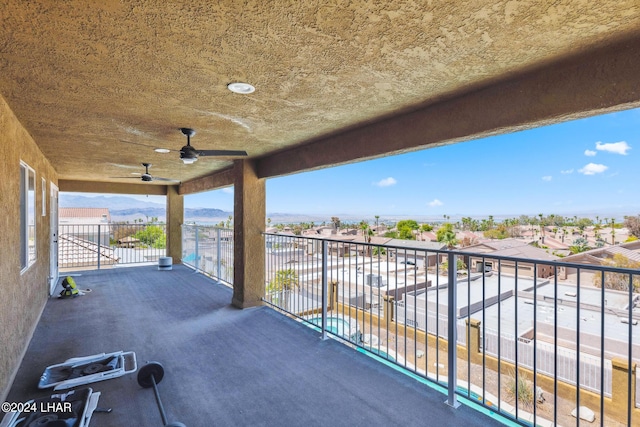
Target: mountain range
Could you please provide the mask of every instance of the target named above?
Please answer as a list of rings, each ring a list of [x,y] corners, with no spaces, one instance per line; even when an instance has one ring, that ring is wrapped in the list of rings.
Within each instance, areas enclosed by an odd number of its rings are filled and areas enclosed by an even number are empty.
[[[60,193],[59,202],[59,207],[90,208],[108,208],[112,221],[132,221],[136,219],[143,219],[157,217],[159,221],[166,221],[166,207],[163,203],[147,202],[135,198],[124,196],[102,196],[90,197]],[[234,213],[215,208],[185,208],[184,220],[198,222],[218,222],[227,218]]]
[[[155,217],[162,221],[166,221],[166,204],[142,200],[126,196],[102,196],[90,197],[74,194],[60,193],[59,207],[92,207],[109,208],[112,221],[130,221]],[[338,213],[332,215],[322,214],[287,213],[271,212],[266,215],[271,224],[288,223],[314,222],[318,224],[325,222],[330,222],[332,216],[336,216],[344,223],[359,222],[363,220],[373,223],[377,220],[371,215],[358,215]],[[225,211],[220,209],[200,207],[196,208],[185,208],[184,220],[189,222],[208,223],[217,223],[227,220],[229,216],[233,216],[233,212]],[[422,222],[439,222],[443,221],[443,216],[401,215],[380,215],[380,221],[395,222],[404,219],[412,219]],[[611,213],[607,212],[584,212],[577,217],[589,217],[594,219],[596,215],[615,217],[618,222],[622,221],[625,215],[637,215],[637,211]],[[520,215],[494,215],[494,219],[516,218]],[[446,220],[455,221],[459,220],[465,215],[459,214],[453,214]],[[483,218],[483,216],[474,216],[474,218]]]

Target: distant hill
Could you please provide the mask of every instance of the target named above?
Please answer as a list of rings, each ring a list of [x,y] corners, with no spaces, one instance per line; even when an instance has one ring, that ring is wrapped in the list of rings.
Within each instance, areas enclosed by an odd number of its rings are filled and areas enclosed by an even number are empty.
[[[132,221],[136,219],[144,219],[156,217],[163,222],[166,220],[166,208],[152,208],[111,209],[110,210],[111,218],[113,222],[126,221]],[[218,222],[221,220],[225,220],[233,213],[214,208],[185,208],[184,217],[184,221],[201,222]]]
[[[111,216],[111,220],[115,222],[124,221],[128,221],[133,222],[133,220],[157,217],[159,221],[166,221],[166,207],[163,203],[147,202],[135,198],[124,196],[102,196],[90,197],[78,195],[72,195],[61,193],[59,201],[59,207],[73,207],[80,208],[85,207],[104,208],[108,208]],[[225,220],[233,213],[214,208],[185,208],[185,221],[206,222],[218,222],[223,219]]]
[[[154,208],[165,209],[165,205],[160,203],[148,202],[142,201],[131,197],[123,196],[100,196],[92,197],[73,195],[62,193],[60,193],[59,200],[59,207],[72,207],[81,208],[86,207],[105,208],[109,208],[111,212],[119,210],[125,210],[137,208]]]
[[[133,220],[142,219],[147,220],[147,218],[152,218],[157,217],[159,221],[165,222],[166,218],[166,208],[157,208],[151,207],[149,208],[141,208],[119,209],[109,209],[111,220],[115,222],[128,221],[132,222]]]

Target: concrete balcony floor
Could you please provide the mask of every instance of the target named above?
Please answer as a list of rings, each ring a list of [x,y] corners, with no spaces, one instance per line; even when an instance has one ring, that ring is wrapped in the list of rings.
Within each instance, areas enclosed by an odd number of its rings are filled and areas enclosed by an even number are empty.
[[[160,271],[154,266],[83,271],[76,281],[80,289],[92,289],[86,295],[68,300],[52,298],[48,301],[8,397],[7,401],[23,401],[49,395],[51,391],[38,389],[37,385],[44,368],[74,357],[121,350],[137,352],[138,369],[150,359],[164,364],[165,375],[158,387],[169,421],[179,421],[190,427],[227,426],[406,426],[428,425],[467,427],[501,425],[497,420],[464,405],[455,410],[445,404],[445,395],[381,363],[334,340],[322,341],[317,332],[267,307],[240,310],[230,306],[232,290],[181,265],[175,265],[171,271]],[[137,384],[136,373],[91,384],[92,390],[102,392],[98,406],[113,408],[112,413],[94,413],[91,427],[118,426],[156,427],[163,424],[151,389],[143,389]]]

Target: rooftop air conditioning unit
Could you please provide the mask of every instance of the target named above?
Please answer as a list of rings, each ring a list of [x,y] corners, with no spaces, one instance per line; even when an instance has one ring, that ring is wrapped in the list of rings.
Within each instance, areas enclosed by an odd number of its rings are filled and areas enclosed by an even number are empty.
[[[378,288],[383,286],[382,276],[381,275],[371,274],[367,274],[366,277],[366,284],[369,286]]]

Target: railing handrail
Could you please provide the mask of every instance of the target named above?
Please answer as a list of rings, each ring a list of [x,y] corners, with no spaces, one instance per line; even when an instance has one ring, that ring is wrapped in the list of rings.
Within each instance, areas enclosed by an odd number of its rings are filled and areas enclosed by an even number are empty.
[[[630,274],[638,274],[640,269],[627,268],[597,265],[562,261],[562,259],[554,260],[547,260],[535,258],[529,258],[500,255],[493,255],[489,253],[485,253],[465,251],[458,249],[440,249],[420,248],[382,243],[355,242],[347,239],[328,238],[320,236],[294,236],[268,232],[264,232],[263,235],[268,236],[274,236],[282,238],[301,239],[308,239],[320,241],[325,241],[329,243],[342,243],[352,245],[389,248],[409,251],[434,253],[444,255],[451,253],[457,256],[481,258],[492,260],[496,260],[511,261],[521,263],[533,263],[566,268],[576,268],[617,273]]]
[[[84,222],[59,222],[58,227],[59,242],[58,261],[60,268],[67,269],[94,267],[101,269],[103,264],[114,266],[118,265],[145,264],[156,262],[158,258],[166,255],[166,241],[159,240],[161,244],[156,246],[161,235],[152,234],[141,237],[136,241],[112,243],[140,232],[148,231],[150,227],[158,227],[166,240],[166,224],[157,222],[135,223],[109,222],[90,223]]]
[[[205,274],[229,285],[233,285],[233,250],[234,230],[230,228],[222,227],[216,224],[207,224],[189,223],[187,224],[181,224],[182,232],[182,263],[192,267],[198,272]],[[200,231],[205,231],[209,233],[215,233],[215,236],[200,235]],[[209,240],[214,239],[215,244],[201,246]],[[195,236],[186,236],[185,233],[195,233]],[[223,249],[223,240],[225,246]]]

